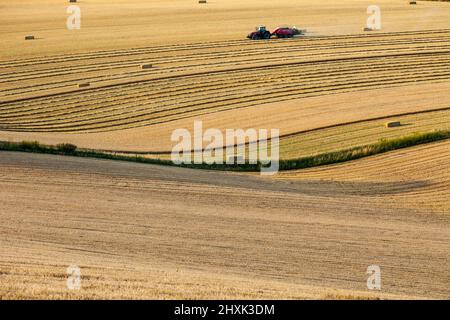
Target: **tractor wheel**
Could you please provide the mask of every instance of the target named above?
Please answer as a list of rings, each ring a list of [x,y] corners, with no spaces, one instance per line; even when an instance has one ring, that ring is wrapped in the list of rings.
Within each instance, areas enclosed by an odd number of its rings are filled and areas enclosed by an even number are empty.
[[[252,36],[252,40],[258,40],[261,38],[259,36],[255,34],[255,35]]]
[[[266,32],[264,35],[264,39],[270,39],[271,37],[271,36],[270,32]]]

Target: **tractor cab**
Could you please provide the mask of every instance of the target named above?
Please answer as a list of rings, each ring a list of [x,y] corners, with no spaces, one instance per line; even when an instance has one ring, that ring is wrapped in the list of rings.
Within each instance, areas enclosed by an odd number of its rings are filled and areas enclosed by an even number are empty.
[[[256,32],[261,33],[259,34],[264,34],[267,30],[265,26],[260,26],[256,27]]]

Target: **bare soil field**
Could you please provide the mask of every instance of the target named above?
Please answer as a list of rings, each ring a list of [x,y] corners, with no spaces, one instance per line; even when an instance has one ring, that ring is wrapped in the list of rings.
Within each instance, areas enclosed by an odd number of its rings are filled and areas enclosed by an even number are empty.
[[[448,168],[449,154],[442,156],[449,147],[447,142],[390,154],[353,164],[355,174],[347,176],[345,167],[296,175],[293,180],[275,180],[243,175],[64,157],[15,153],[2,153],[0,159],[1,182],[0,235],[0,298],[11,298],[229,298],[449,298],[449,264],[450,218],[448,208],[450,174],[441,172]],[[366,290],[366,267],[373,264],[380,265],[383,271],[383,291],[374,293]],[[66,287],[66,269],[71,263],[81,267],[83,291],[69,291]],[[385,181],[378,176],[388,162],[389,170],[398,173]],[[424,199],[432,204],[439,199],[446,202],[432,210],[420,203]],[[429,193],[435,197],[417,197],[414,203],[406,199]]]
[[[118,153],[153,153],[148,157],[165,158],[173,146],[170,133],[179,128],[193,129],[194,120],[202,120],[204,128],[279,128],[281,159],[290,159],[370,144],[386,138],[399,138],[411,133],[450,129],[450,2],[419,1],[415,7],[402,0],[377,0],[382,12],[382,30],[363,33],[371,1],[359,0],[326,1],[300,0],[218,0],[202,5],[190,0],[81,0],[76,3],[81,9],[81,30],[66,29],[68,2],[49,0],[11,2],[0,0],[0,141],[38,141],[43,144],[73,143],[81,149]],[[450,145],[447,140],[332,166],[280,173],[277,177],[264,179],[256,175],[186,169],[121,162],[0,151],[0,299],[59,298],[116,298],[199,299],[226,298],[322,299],[435,298],[449,299],[450,195]],[[292,39],[246,40],[246,34],[262,23],[272,30],[279,25],[294,25],[307,30],[306,35]],[[382,292],[367,291],[367,266],[380,265],[383,273]],[[68,291],[66,268],[73,264],[81,266],[83,291]],[[401,121],[401,127],[385,128],[386,121]],[[35,40],[23,39],[34,34]]]

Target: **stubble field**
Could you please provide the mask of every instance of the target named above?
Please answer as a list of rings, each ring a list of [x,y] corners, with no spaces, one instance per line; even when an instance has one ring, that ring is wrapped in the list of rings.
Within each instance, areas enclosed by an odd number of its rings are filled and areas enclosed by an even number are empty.
[[[281,159],[289,159],[350,148],[419,132],[450,129],[450,3],[420,1],[416,7],[405,1],[378,1],[382,11],[382,31],[363,32],[369,1],[321,1],[215,1],[202,6],[195,1],[78,1],[82,14],[82,29],[70,31],[65,28],[67,4],[52,0],[12,3],[0,1],[0,141],[36,140],[45,144],[72,143],[83,149],[146,153],[163,159],[174,145],[169,136],[177,128],[192,129],[194,120],[202,120],[205,128],[279,128],[281,135]],[[0,151],[0,298],[332,298],[450,298],[449,262],[450,230],[450,144],[446,140],[332,166],[282,173],[271,179],[254,175],[173,168],[109,161]],[[295,25],[308,31],[305,37],[254,42],[244,38],[259,23],[273,29],[279,25]],[[383,289],[379,292],[367,291],[367,266],[380,264],[383,274]],[[66,288],[66,268],[74,263],[82,269],[82,290],[72,291]],[[401,121],[401,128],[385,128],[387,121]],[[36,40],[24,41],[24,35],[35,34]],[[90,82],[89,88],[78,88],[78,84]],[[152,64],[152,69],[140,69],[142,64]]]

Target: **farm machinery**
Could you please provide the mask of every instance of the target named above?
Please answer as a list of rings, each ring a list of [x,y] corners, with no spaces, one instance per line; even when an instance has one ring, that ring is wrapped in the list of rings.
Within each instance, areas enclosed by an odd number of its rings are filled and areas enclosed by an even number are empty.
[[[306,31],[307,30],[301,30],[295,27],[281,27],[277,28],[273,33],[269,32],[265,26],[260,26],[256,28],[256,30],[251,33],[246,37],[253,40],[269,39],[274,36],[274,37],[279,38],[292,38],[296,36],[297,35],[304,35]]]
[[[267,39],[271,39],[271,35],[270,31],[267,30],[265,26],[258,26],[255,31],[252,32],[246,37],[253,40]]]
[[[294,27],[278,27],[272,34],[272,36],[276,36],[278,38],[291,38],[297,35],[303,35],[305,34],[305,30],[299,30],[298,28]]]

